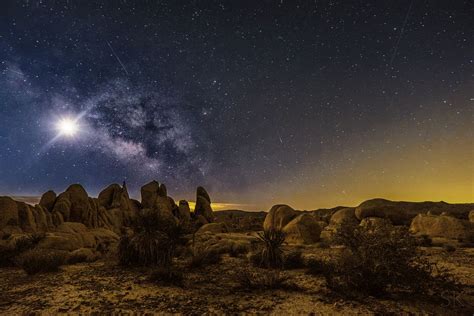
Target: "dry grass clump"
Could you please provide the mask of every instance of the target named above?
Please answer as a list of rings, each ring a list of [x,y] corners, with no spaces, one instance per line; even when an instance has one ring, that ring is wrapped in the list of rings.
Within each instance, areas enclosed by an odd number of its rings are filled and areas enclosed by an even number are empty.
[[[205,249],[203,248],[194,248],[190,259],[188,263],[188,267],[191,269],[195,269],[210,265],[216,264],[221,262],[222,260],[222,256],[220,252]]]
[[[408,231],[407,227],[392,226],[388,221],[377,224],[369,223],[365,226],[355,226],[341,225],[334,237],[334,243],[345,246],[345,250],[327,265],[323,271],[328,287],[338,292],[352,296],[361,294],[379,297],[391,292],[402,292],[435,294],[458,290],[457,284],[446,270],[439,269],[422,257],[417,250],[418,242]]]
[[[293,250],[283,254],[283,268],[286,269],[300,269],[305,267],[305,262],[303,256],[302,251],[297,249],[298,250]]]
[[[249,269],[243,269],[236,274],[236,278],[239,285],[242,289],[251,290],[278,290],[276,289],[291,290],[297,288],[296,285],[289,282],[289,278],[285,275],[279,270],[263,270],[253,271]]]
[[[307,269],[306,273],[310,275],[321,275],[325,273],[327,271],[328,267],[328,263],[322,260],[314,258],[311,258],[307,260],[305,264]]]
[[[28,274],[34,274],[44,272],[54,272],[58,271],[61,265],[65,264],[66,260],[66,255],[64,252],[48,250],[44,249],[32,249],[34,250],[29,250],[23,253],[17,258],[17,262],[20,267]]]
[[[158,267],[150,274],[149,279],[150,281],[156,284],[168,286],[174,286],[183,287],[184,285],[185,277],[183,272],[184,271],[169,267],[167,268],[162,267]]]

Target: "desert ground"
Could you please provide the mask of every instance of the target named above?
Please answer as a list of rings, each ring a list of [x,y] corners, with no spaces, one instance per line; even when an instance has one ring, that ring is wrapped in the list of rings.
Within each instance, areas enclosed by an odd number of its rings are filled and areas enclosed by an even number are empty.
[[[422,314],[445,315],[462,314],[469,315],[473,311],[468,304],[474,304],[474,248],[461,249],[448,253],[440,246],[421,249],[430,260],[436,261],[449,268],[463,284],[465,291],[456,303],[449,296],[444,300],[434,300],[420,296],[406,296],[381,298],[367,297],[357,300],[349,300],[327,290],[323,276],[306,274],[305,269],[284,270],[282,273],[288,276],[289,289],[267,290],[249,290],[241,288],[237,280],[239,272],[249,265],[246,256],[232,257],[224,254],[222,262],[186,272],[184,282],[181,286],[156,284],[148,280],[150,268],[133,268],[125,269],[117,265],[111,258],[89,263],[80,263],[61,267],[60,272],[39,274],[30,276],[18,268],[0,268],[0,314],[31,314],[35,313],[52,314],[62,313],[66,314],[141,313],[146,314],[165,313],[193,315],[246,314],[299,315],[324,314]],[[297,246],[304,251],[305,256],[324,257],[337,250],[315,246]]]
[[[450,204],[443,202],[397,202],[380,199],[367,200],[356,207],[339,207],[309,211],[296,210],[285,204],[274,205],[268,212],[213,211],[210,196],[203,187],[197,187],[195,210],[190,210],[188,202],[183,200],[176,203],[168,194],[164,184],[153,181],[141,187],[141,201],[130,198],[125,185],[113,184],[102,191],[97,198],[89,196],[82,186],[75,184],[59,195],[52,191],[44,193],[38,204],[33,205],[7,197],[0,197],[0,314],[171,314],[194,315],[256,314],[291,315],[342,315],[355,314],[370,315],[389,314],[472,315],[474,311],[474,204]]]

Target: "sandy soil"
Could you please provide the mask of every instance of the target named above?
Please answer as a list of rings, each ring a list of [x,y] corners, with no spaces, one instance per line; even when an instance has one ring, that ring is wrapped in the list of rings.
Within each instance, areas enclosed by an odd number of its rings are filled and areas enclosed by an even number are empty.
[[[430,248],[425,250],[430,258],[452,269],[465,286],[465,292],[462,297],[465,307],[455,307],[446,300],[432,300],[415,296],[386,299],[377,299],[368,297],[360,301],[348,301],[327,290],[323,276],[309,276],[302,270],[285,271],[297,288],[289,290],[265,291],[255,291],[249,292],[239,288],[236,276],[242,268],[248,265],[245,258],[236,258],[225,256],[222,263],[197,270],[189,271],[183,287],[156,285],[147,280],[150,271],[144,268],[124,269],[109,261],[103,261],[65,266],[57,273],[51,273],[28,276],[21,270],[16,268],[0,269],[0,314],[28,314],[32,313],[53,314],[77,314],[82,313],[91,314],[116,313],[209,315],[234,314],[266,314],[283,315],[340,314],[344,315],[359,314],[425,314],[448,315],[459,314],[472,315],[474,311],[469,305],[474,306],[474,249],[460,249],[448,254],[439,248]],[[333,250],[307,247],[304,252],[319,257],[325,256]]]

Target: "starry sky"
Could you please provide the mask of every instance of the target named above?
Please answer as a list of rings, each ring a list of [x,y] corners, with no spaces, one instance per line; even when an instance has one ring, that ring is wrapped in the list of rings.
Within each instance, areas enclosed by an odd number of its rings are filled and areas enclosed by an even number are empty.
[[[410,0],[376,1],[269,1],[147,1],[5,0],[0,2],[0,194],[19,195],[37,195],[49,189],[61,192],[71,183],[82,183],[92,196],[109,184],[126,180],[132,195],[137,196],[141,185],[153,179],[167,184],[169,194],[177,199],[192,199],[197,185],[205,186],[215,201],[250,210],[265,209],[276,203],[286,203],[301,209],[357,204],[369,198],[380,197],[399,200],[444,200],[450,202],[470,202],[474,201],[473,130],[474,81],[473,76],[474,34],[473,5],[471,1],[432,1]],[[78,131],[71,136],[58,133],[58,123],[66,119],[74,120]]]

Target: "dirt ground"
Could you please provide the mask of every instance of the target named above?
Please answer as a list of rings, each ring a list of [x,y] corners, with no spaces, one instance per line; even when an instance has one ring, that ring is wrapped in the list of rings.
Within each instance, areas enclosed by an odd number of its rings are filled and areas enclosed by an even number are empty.
[[[157,285],[148,280],[149,270],[142,268],[127,269],[117,266],[112,260],[63,266],[60,272],[29,276],[18,268],[0,268],[0,314],[107,314],[111,313],[208,315],[239,314],[307,315],[320,314],[329,315],[374,314],[397,314],[470,315],[474,314],[474,249],[458,249],[452,253],[447,253],[440,248],[425,248],[426,256],[450,268],[466,287],[462,297],[463,306],[451,303],[449,298],[436,300],[415,296],[381,299],[369,297],[359,301],[346,300],[328,290],[323,277],[305,274],[304,270],[285,271],[297,288],[287,290],[259,291],[247,291],[240,288],[235,276],[248,264],[246,257],[238,258],[225,256],[220,264],[209,266],[186,273],[185,283],[182,287]],[[313,247],[305,247],[305,254],[318,257],[326,256],[333,250]]]

